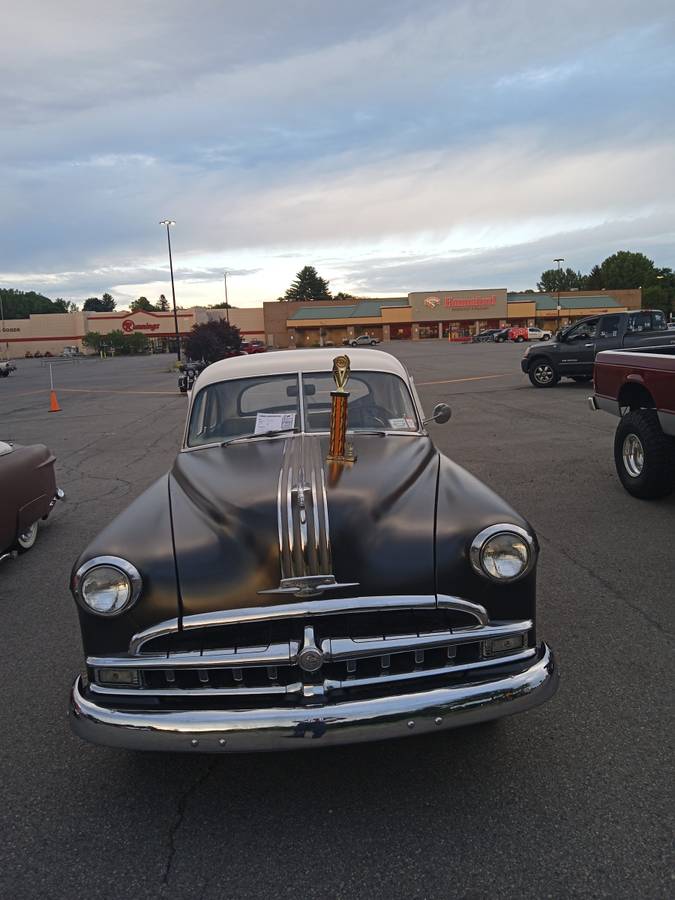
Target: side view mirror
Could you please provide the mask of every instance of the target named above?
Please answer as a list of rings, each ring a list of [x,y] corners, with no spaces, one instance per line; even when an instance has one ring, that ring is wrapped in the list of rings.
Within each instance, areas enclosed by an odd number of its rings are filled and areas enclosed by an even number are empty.
[[[444,424],[448,422],[452,415],[452,411],[448,404],[442,403],[438,403],[434,408],[432,416],[424,420],[423,424],[425,425],[433,420],[438,424]]]

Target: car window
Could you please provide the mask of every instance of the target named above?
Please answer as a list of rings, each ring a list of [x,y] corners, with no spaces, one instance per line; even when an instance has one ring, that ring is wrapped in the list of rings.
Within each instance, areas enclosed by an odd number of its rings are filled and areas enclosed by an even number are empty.
[[[589,320],[579,323],[567,332],[566,337],[567,341],[573,341],[585,338],[595,338],[598,324],[598,319]]]
[[[352,372],[347,385],[348,395],[348,430],[372,430],[417,431],[419,425],[410,393],[404,382],[398,376],[379,372]],[[303,390],[305,401],[305,426],[307,431],[328,431],[330,426],[331,391],[335,389],[335,383],[331,373],[303,374]]]
[[[265,421],[261,416],[291,414],[293,425],[300,426],[297,374],[282,376],[268,376],[253,378],[229,380],[209,385],[198,393],[192,409],[188,433],[188,446],[192,446],[240,437],[253,436],[256,430],[256,425]]]
[[[638,333],[651,330],[651,324],[652,320],[650,311],[642,311],[632,314],[629,318],[627,331],[633,333]]]
[[[598,335],[602,338],[618,337],[621,320],[621,315],[611,315],[603,317],[600,321]]]
[[[665,315],[662,311],[653,311],[652,314],[652,330],[667,330],[667,324],[666,320]]]

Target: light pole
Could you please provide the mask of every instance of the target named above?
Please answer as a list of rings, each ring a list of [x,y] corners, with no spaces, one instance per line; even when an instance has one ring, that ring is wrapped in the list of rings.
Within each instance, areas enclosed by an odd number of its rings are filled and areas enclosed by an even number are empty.
[[[227,284],[227,270],[222,274],[224,274],[225,303],[226,316],[226,320],[228,325],[230,324],[229,309],[228,295]]]
[[[560,265],[564,260],[564,258],[555,258],[554,260],[557,264],[557,270],[558,274],[557,281],[557,326],[556,331],[560,330],[560,313],[561,309],[560,304]]]
[[[175,221],[166,219],[159,222],[166,227],[170,268],[173,305],[175,330],[177,346],[177,360],[181,361],[180,339],[177,316],[176,299],[175,294],[174,277],[172,261],[172,254],[170,236],[170,226],[175,225]]]

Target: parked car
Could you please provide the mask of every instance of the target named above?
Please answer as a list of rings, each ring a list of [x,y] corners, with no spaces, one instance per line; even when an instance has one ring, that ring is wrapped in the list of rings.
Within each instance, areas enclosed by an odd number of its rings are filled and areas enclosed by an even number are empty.
[[[77,735],[96,743],[133,749],[220,752],[293,749],[399,737],[489,720],[537,706],[554,694],[559,676],[551,649],[538,641],[535,627],[537,540],[531,525],[490,489],[438,451],[428,433],[414,385],[402,363],[385,352],[355,349],[348,357],[326,349],[308,349],[301,353],[277,352],[214,363],[199,377],[192,392],[182,446],[171,469],[90,542],[73,566],[72,583],[84,644],[86,676],[77,678],[71,693],[70,722]],[[439,403],[432,418],[446,422],[451,410]]]
[[[540,328],[531,326],[527,328],[528,335],[527,336],[527,340],[546,341],[550,340],[552,336],[551,332],[549,332]]]
[[[64,498],[64,492],[57,488],[54,468],[55,458],[46,446],[39,444],[25,446],[8,442],[0,441],[0,536],[0,561],[17,552],[24,552],[32,548],[37,538],[39,522],[47,518],[57,499]]]
[[[495,335],[500,332],[500,329],[496,329],[487,329],[474,336],[471,341],[475,343],[486,342],[493,342],[495,339]]]
[[[0,377],[4,378],[9,377],[12,372],[16,371],[16,367],[13,363],[9,362],[0,362]]]
[[[33,355],[31,351],[26,351],[24,355],[24,358],[33,358]]]
[[[520,343],[528,340],[529,336],[527,327],[521,327],[517,326],[515,327],[511,327],[508,331],[508,340]]]
[[[511,325],[499,329],[495,333],[493,340],[497,343],[506,342],[509,338],[509,334],[511,330]]]
[[[342,342],[344,346],[358,347],[361,346],[374,346],[380,342],[380,340],[368,334],[363,334],[353,338],[345,338]]]
[[[262,353],[267,352],[267,347],[262,341],[256,340],[252,340],[250,341],[242,341],[240,349],[248,354]]]
[[[624,349],[663,344],[675,344],[675,335],[667,330],[665,316],[661,310],[637,310],[632,312],[606,314],[584,318],[558,332],[555,339],[549,342],[532,344],[527,350],[521,362],[521,369],[529,378],[533,386],[540,388],[554,387],[564,376],[578,382],[590,382],[593,375],[593,365],[596,354],[604,350]]]
[[[604,410],[620,417],[614,439],[614,456],[617,473],[625,489],[634,496],[644,499],[660,498],[669,495],[675,488],[675,347],[672,342],[664,346],[636,348],[629,351],[603,351],[596,356],[594,372],[595,393],[590,399],[591,408]]]

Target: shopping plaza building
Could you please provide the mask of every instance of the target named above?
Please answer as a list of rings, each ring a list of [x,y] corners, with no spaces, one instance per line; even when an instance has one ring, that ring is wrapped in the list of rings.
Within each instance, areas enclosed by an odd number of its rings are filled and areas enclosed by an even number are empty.
[[[557,294],[535,293],[510,293],[505,288],[414,292],[402,297],[356,300],[291,302],[264,302],[261,307],[230,310],[230,322],[240,328],[243,338],[262,340],[270,347],[287,348],[329,344],[340,345],[344,340],[367,334],[379,340],[429,340],[466,341],[483,329],[509,325],[536,326],[552,331],[581,317],[598,313],[623,311],[641,308],[641,289],[592,292],[576,291]],[[105,335],[117,330],[146,335],[154,351],[170,350],[175,343],[176,325],[173,312],[118,311],[106,313],[77,311],[65,314],[43,314],[0,322],[0,357],[15,358],[36,353],[58,355],[68,346],[87,352],[82,340],[90,331]],[[225,317],[225,310],[194,307],[177,311],[178,334],[184,338],[196,324]]]

